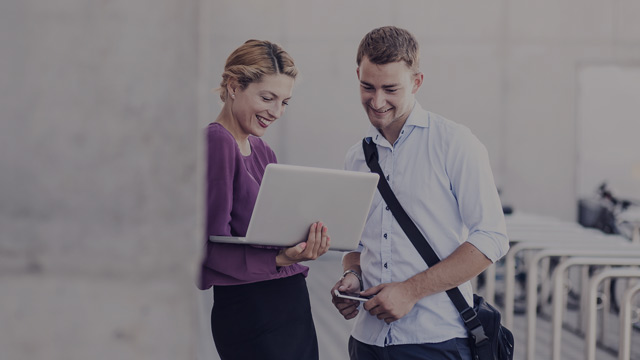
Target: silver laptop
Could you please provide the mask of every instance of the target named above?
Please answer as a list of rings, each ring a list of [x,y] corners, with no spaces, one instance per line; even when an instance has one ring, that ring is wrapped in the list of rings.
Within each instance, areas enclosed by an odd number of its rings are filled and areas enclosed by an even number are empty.
[[[278,164],[269,164],[266,169],[245,237],[211,236],[209,241],[242,244],[270,245],[289,247],[307,240],[310,226],[317,221],[321,221],[327,226],[331,241],[330,250],[348,251],[357,248],[376,189],[379,176],[374,173],[369,173]]]

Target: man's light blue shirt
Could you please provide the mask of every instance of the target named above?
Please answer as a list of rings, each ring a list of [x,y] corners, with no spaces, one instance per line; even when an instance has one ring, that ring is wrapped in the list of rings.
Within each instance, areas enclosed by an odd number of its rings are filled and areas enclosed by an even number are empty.
[[[381,167],[399,201],[441,259],[447,258],[464,241],[471,243],[493,262],[505,255],[509,247],[504,216],[493,177],[486,149],[468,128],[425,110],[416,102],[413,110],[405,123],[395,144],[391,145],[376,128],[370,125],[367,138],[377,144]],[[466,338],[467,333],[459,314],[445,292],[422,298],[406,316],[390,324],[378,319],[362,309],[356,319],[352,336],[363,343],[379,346],[406,344],[435,343],[455,338]],[[360,259],[365,289],[384,283],[403,281],[427,269],[426,264],[405,234],[380,196],[376,191],[358,250],[361,254]],[[366,172],[370,171],[365,162],[362,143],[358,142],[347,152],[344,169]],[[468,281],[459,287],[468,303],[472,304],[472,288]]]

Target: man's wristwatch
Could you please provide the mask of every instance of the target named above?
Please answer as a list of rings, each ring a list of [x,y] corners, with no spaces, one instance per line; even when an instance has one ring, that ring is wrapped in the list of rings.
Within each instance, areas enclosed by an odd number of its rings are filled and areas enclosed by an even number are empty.
[[[343,273],[342,278],[346,277],[346,275],[351,274],[352,274],[358,279],[360,286],[360,291],[364,291],[363,282],[361,275],[356,272],[355,270],[349,269]]]

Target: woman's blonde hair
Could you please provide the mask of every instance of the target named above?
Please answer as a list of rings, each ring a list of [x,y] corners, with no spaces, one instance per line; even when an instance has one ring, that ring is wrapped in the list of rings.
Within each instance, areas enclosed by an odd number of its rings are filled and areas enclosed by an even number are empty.
[[[269,41],[253,40],[247,41],[233,52],[230,55],[227,59],[219,90],[222,101],[226,100],[228,94],[227,85],[231,79],[235,79],[242,91],[250,84],[254,82],[261,82],[263,75],[282,74],[296,78],[298,71],[291,56],[278,45]]]

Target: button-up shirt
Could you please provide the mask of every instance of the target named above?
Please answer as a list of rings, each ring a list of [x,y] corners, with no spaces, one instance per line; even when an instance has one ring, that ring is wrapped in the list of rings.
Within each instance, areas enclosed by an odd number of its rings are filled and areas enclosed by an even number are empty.
[[[391,145],[376,128],[370,126],[366,139],[377,144],[380,165],[393,191],[405,210],[428,240],[438,256],[444,260],[465,241],[472,244],[489,259],[494,262],[506,254],[509,246],[501,204],[494,181],[486,149],[468,128],[425,110],[416,102],[395,143]],[[427,269],[427,265],[407,237],[378,192],[376,192],[358,249],[365,289],[382,283],[401,282]],[[364,343],[380,346],[403,344],[435,343],[455,338],[468,337],[459,313],[445,292],[421,298],[407,315],[389,325],[361,309],[352,332],[353,337]],[[365,160],[361,141],[346,153],[345,169],[370,172]],[[468,303],[472,305],[472,290],[470,282],[458,286]]]

